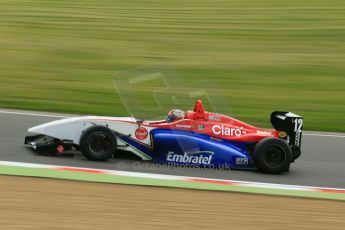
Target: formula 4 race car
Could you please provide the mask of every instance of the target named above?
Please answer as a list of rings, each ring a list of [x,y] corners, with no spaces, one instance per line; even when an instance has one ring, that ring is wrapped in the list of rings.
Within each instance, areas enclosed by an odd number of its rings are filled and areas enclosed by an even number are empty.
[[[138,119],[131,117],[121,118],[117,117],[87,116],[68,118],[51,122],[30,128],[28,131],[37,135],[25,137],[25,144],[32,146],[34,150],[40,153],[51,153],[62,154],[66,151],[73,149],[80,150],[87,159],[98,161],[104,161],[116,155],[118,149],[132,152],[143,160],[150,160],[164,164],[183,165],[189,165],[195,167],[232,168],[256,168],[265,173],[277,174],[289,170],[290,164],[301,155],[301,143],[303,123],[303,117],[290,112],[272,112],[271,117],[271,122],[275,130],[271,131],[255,127],[228,116],[205,111],[201,100],[198,100],[193,111],[185,112],[177,109],[171,110],[165,120],[157,121],[150,121]]]

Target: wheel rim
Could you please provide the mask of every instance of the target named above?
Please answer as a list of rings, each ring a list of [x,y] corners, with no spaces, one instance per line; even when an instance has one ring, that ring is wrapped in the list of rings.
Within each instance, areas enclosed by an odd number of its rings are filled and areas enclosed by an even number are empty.
[[[286,155],[284,149],[281,147],[277,145],[273,145],[275,146],[270,146],[264,154],[264,160],[267,165],[273,168],[275,168],[279,167],[284,163],[286,159]]]
[[[111,147],[111,143],[109,138],[106,133],[98,132],[93,134],[89,137],[89,148],[91,152],[95,155],[99,155],[107,152]]]

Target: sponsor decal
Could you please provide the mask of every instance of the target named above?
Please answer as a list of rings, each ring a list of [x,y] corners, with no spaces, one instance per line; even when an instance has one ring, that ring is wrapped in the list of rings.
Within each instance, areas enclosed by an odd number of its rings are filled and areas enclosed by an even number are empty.
[[[283,131],[279,132],[279,137],[284,139],[285,138],[287,137],[287,133]]]
[[[267,135],[271,134],[271,133],[267,131],[257,130],[256,133],[260,135]]]
[[[210,164],[214,153],[210,151],[203,151],[189,152],[185,152],[184,155],[175,154],[174,152],[170,151],[169,151],[167,155],[167,160],[173,162],[180,163],[199,164],[203,164],[208,165]]]
[[[205,128],[205,126],[203,125],[197,125],[197,129],[200,130],[204,130]]]
[[[241,158],[237,157],[236,160],[236,164],[239,165],[248,165],[248,159],[246,158]]]
[[[208,119],[209,117],[209,120],[220,121],[221,120],[221,116],[217,114],[212,114],[214,115],[209,115]]]
[[[226,126],[220,125],[214,125],[212,128],[212,132],[217,135],[230,136],[238,136],[236,137],[242,136],[240,135],[247,133],[241,129],[243,128],[224,127]]]
[[[296,132],[295,141],[295,145],[296,147],[300,147],[301,132]]]
[[[136,129],[135,134],[136,138],[139,140],[145,140],[148,136],[148,132],[144,127],[140,127]]]
[[[189,125],[177,124],[176,123],[176,127],[179,128],[190,128],[193,126]]]

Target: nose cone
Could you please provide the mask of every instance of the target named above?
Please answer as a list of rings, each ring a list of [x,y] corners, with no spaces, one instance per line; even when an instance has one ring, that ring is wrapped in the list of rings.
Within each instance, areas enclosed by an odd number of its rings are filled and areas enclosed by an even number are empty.
[[[33,133],[46,134],[46,132],[58,129],[63,129],[70,124],[78,120],[80,120],[80,118],[74,117],[72,118],[67,118],[50,122],[41,125],[35,126],[33,127],[28,129],[28,133],[29,132]]]
[[[87,126],[85,122],[90,124],[90,122],[86,122],[87,121],[87,117],[74,117],[70,118],[67,118],[50,122],[45,124],[39,125],[28,129],[28,132],[45,135],[48,136],[59,139],[70,140],[77,144],[79,144],[80,136],[82,132]]]
[[[33,133],[44,133],[45,129],[44,125],[40,125],[38,126],[32,127],[28,129],[28,132]]]

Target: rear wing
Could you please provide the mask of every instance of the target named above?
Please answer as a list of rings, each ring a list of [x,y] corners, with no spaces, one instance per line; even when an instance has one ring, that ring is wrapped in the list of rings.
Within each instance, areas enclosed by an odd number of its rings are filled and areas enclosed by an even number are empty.
[[[298,155],[296,158],[300,155],[301,141],[302,137],[302,133],[304,120],[302,116],[290,112],[274,111],[271,115],[271,122],[274,128],[278,131],[283,131],[287,134],[289,146],[291,147],[292,152],[296,152],[295,153],[294,155]]]

